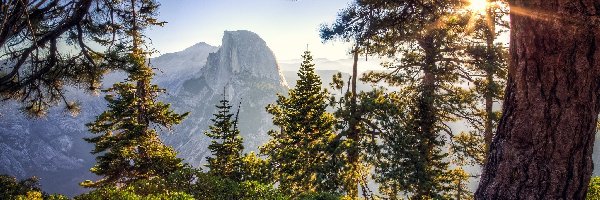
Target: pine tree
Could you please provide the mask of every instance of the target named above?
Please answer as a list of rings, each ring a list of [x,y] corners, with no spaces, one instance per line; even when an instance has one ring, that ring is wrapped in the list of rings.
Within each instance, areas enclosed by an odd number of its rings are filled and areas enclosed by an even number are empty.
[[[377,115],[384,112],[386,116],[376,116],[382,133],[378,135],[380,142],[372,156],[377,172],[374,179],[384,185],[390,198],[406,195],[416,199],[431,198],[445,198],[453,192],[452,182],[454,178],[458,178],[450,167],[449,156],[445,149],[454,144],[451,139],[453,134],[447,123],[474,116],[468,111],[475,106],[475,94],[460,85],[467,82],[467,74],[461,59],[461,39],[464,35],[466,20],[454,14],[461,8],[461,2],[441,0],[431,1],[363,1],[359,0],[348,9],[341,12],[336,22],[329,29],[329,34],[345,37],[359,38],[361,47],[368,53],[390,58],[391,62],[383,64],[390,72],[372,72],[364,75],[363,80],[376,83],[384,80],[391,86],[398,86],[398,91],[376,96],[372,96],[373,100],[364,100],[380,104],[384,103],[394,105],[396,109],[383,110],[379,109],[369,111]],[[356,32],[354,27],[360,23],[363,30]]]
[[[50,107],[62,104],[70,111],[76,114],[79,110],[78,105],[71,100],[65,88],[83,89],[94,93],[99,92],[103,76],[112,70],[130,70],[123,62],[122,56],[131,51],[130,46],[119,44],[129,36],[129,26],[131,14],[130,1],[123,1],[73,0],[69,1],[55,0],[40,0],[14,1],[3,1],[0,5],[0,18],[4,20],[0,25],[0,46],[3,50],[0,56],[3,65],[0,69],[0,98],[17,100],[22,102],[24,111],[36,117],[44,116]],[[149,14],[144,23],[157,23],[151,16],[156,14],[155,10],[158,5],[149,1],[143,1],[148,7],[143,11]]]
[[[205,165],[209,168],[209,173],[211,173],[224,178],[228,178],[235,181],[240,181],[242,177],[241,168],[242,162],[243,140],[240,135],[240,132],[237,126],[238,123],[239,109],[234,118],[234,114],[230,112],[231,106],[227,100],[224,91],[223,98],[216,107],[218,111],[211,120],[214,124],[209,127],[210,131],[204,133],[212,139],[211,143],[208,147],[212,153],[212,157],[207,157],[208,164]]]
[[[300,69],[298,73],[299,79],[295,88],[290,89],[287,97],[278,94],[277,103],[267,106],[267,111],[273,115],[273,123],[281,128],[278,132],[273,130],[268,133],[272,138],[268,143],[261,147],[261,153],[268,156],[274,171],[275,178],[279,182],[279,186],[285,193],[296,195],[304,192],[325,191],[336,191],[338,187],[337,178],[333,170],[331,154],[327,150],[328,145],[334,134],[333,130],[335,122],[334,117],[326,111],[327,106],[328,92],[321,87],[321,81],[319,77],[314,71],[314,65],[309,51],[305,51]]]
[[[465,161],[473,160],[475,164],[483,164],[489,150],[494,130],[499,120],[500,114],[494,107],[499,105],[504,95],[503,92],[507,76],[507,57],[508,53],[505,44],[496,40],[500,34],[508,31],[508,25],[506,20],[507,6],[500,1],[491,0],[487,2],[486,9],[482,12],[472,11],[469,16],[471,23],[468,30],[469,34],[466,40],[464,40],[465,46],[466,66],[469,71],[469,82],[473,83],[472,90],[480,103],[474,109],[475,116],[467,120],[474,131],[466,133],[462,133],[455,135],[454,140],[457,145],[453,146],[453,151],[458,153],[457,159],[464,163],[474,163]]]
[[[157,178],[164,178],[175,171],[184,167],[180,159],[176,157],[176,152],[170,147],[166,146],[161,142],[155,127],[164,127],[169,128],[174,125],[180,123],[187,114],[178,114],[169,109],[170,105],[156,100],[159,94],[165,91],[156,85],[152,85],[151,81],[154,74],[151,67],[146,63],[146,54],[141,47],[143,43],[142,36],[140,32],[142,28],[153,24],[151,18],[157,6],[153,1],[144,0],[138,5],[136,0],[131,0],[128,8],[132,10],[128,16],[129,21],[125,24],[129,29],[129,33],[132,39],[122,45],[128,45],[131,50],[123,63],[129,68],[129,75],[126,81],[114,84],[111,88],[104,90],[107,94],[105,98],[108,103],[108,109],[97,117],[94,122],[87,124],[90,132],[101,135],[84,139],[96,146],[91,154],[99,154],[96,165],[90,169],[95,174],[101,176],[100,181],[83,181],[82,186],[96,188],[106,186],[122,187],[138,180],[147,180]]]
[[[348,86],[347,91],[343,91],[344,85],[341,79],[341,74],[334,75],[334,80],[333,88],[341,92],[342,97],[337,100],[333,96],[331,104],[338,107],[334,113],[335,117],[339,119],[336,127],[339,128],[338,134],[332,144],[332,148],[335,148],[337,155],[342,155],[338,161],[342,167],[341,175],[346,195],[351,198],[358,198],[358,188],[361,187],[363,191],[363,196],[369,197],[366,179],[370,171],[364,162],[365,152],[364,144],[368,139],[367,118],[368,112],[361,108],[359,98],[365,94],[359,94],[357,90],[358,70],[358,62],[361,52],[367,49],[361,49],[365,40],[366,35],[364,27],[368,24],[368,20],[360,20],[349,22],[344,19],[339,19],[333,27],[321,26],[321,38],[326,40],[340,39],[344,41],[351,41],[355,43],[351,53],[353,58],[352,73]],[[345,9],[343,12],[356,14],[365,10],[355,6]]]

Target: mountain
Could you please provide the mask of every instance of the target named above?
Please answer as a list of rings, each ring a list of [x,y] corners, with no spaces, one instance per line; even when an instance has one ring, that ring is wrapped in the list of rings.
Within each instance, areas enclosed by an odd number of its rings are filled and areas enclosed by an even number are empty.
[[[264,40],[254,33],[247,31],[225,31],[222,41],[222,45],[218,51],[209,55],[205,66],[191,78],[183,81],[181,85],[171,90],[172,95],[166,100],[172,103],[175,110],[180,112],[191,111],[188,119],[184,121],[182,125],[175,127],[177,134],[168,134],[164,136],[165,142],[175,147],[181,157],[185,158],[187,162],[195,166],[201,166],[205,157],[209,155],[208,149],[209,139],[202,133],[208,130],[213,114],[216,110],[215,106],[225,93],[227,99],[235,106],[240,106],[239,116],[240,120],[239,125],[246,151],[257,151],[258,147],[268,140],[267,131],[274,128],[271,122],[271,117],[265,110],[266,105],[275,102],[277,93],[285,93],[288,85],[279,70],[278,65],[272,52],[267,46]]]
[[[167,89],[168,94],[161,96],[162,100],[172,103],[173,108],[179,112],[192,112],[181,125],[174,127],[172,132],[162,134],[165,143],[173,146],[180,152],[178,156],[195,166],[200,166],[208,154],[207,149],[209,142],[203,133],[207,129],[216,104],[225,90],[228,98],[236,105],[241,101],[240,128],[245,140],[246,150],[254,150],[267,139],[266,133],[272,126],[270,118],[264,110],[267,104],[275,101],[277,93],[284,93],[288,87],[280,72],[272,52],[258,35],[248,31],[225,31],[221,47],[215,47],[201,42],[180,52],[170,53],[151,59],[151,65],[157,68],[154,82]],[[14,102],[0,102],[0,174],[7,174],[22,178],[38,176],[43,189],[51,193],[60,193],[72,196],[86,191],[77,184],[85,179],[97,179],[89,170],[95,162],[95,156],[89,154],[93,147],[81,138],[92,136],[84,125],[92,120],[106,108],[106,103],[101,96],[93,96],[72,88],[67,95],[80,103],[82,108],[81,115],[72,117],[61,108],[54,108],[49,111],[47,117],[40,119],[28,118],[18,110],[20,105]],[[123,73],[112,73],[105,78],[104,88],[124,78]]]

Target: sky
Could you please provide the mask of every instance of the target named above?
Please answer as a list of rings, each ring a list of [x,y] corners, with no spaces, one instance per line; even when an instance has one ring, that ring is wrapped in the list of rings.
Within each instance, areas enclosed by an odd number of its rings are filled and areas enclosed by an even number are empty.
[[[340,42],[328,42],[323,44],[319,36],[319,28],[321,24],[331,24],[335,19],[339,10],[346,7],[352,0],[218,0],[158,0],[161,4],[158,19],[168,23],[163,27],[153,27],[145,33],[152,41],[152,46],[162,54],[179,51],[199,42],[205,42],[214,46],[219,46],[224,31],[247,30],[254,32],[264,39],[273,52],[278,60],[286,60],[299,59],[304,51],[309,48],[315,58],[326,58],[332,60],[344,59],[349,57],[348,52],[351,44]]]

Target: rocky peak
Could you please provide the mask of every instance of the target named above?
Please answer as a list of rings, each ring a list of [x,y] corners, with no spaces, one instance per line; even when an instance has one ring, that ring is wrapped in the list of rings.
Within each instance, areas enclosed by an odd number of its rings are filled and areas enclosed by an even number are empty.
[[[213,74],[217,75],[222,78],[236,74],[265,79],[276,82],[282,85],[286,85],[284,78],[280,72],[275,57],[273,53],[266,44],[266,42],[255,33],[244,30],[236,31],[225,31],[222,40],[222,45],[218,51],[209,55],[207,63],[206,70],[213,71]]]

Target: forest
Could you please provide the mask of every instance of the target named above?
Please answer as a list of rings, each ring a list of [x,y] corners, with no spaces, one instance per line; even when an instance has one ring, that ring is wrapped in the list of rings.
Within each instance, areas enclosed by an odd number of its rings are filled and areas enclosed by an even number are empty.
[[[349,55],[353,60],[350,77],[346,79],[340,72],[332,77],[333,82],[327,85],[317,73],[311,49],[298,53],[302,58],[296,83],[264,108],[276,128],[266,132],[270,139],[255,151],[246,151],[239,122],[245,120],[239,113],[243,105],[230,101],[224,88],[214,106],[208,130],[194,134],[210,137],[210,145],[200,147],[210,153],[201,167],[191,165],[161,139],[161,134],[178,134],[178,125],[195,111],[176,112],[164,96],[168,91],[154,81],[158,73],[149,58],[156,51],[148,46],[152,39],[145,34],[147,30],[164,26],[166,22],[157,17],[162,5],[155,0],[3,0],[0,4],[0,105],[16,101],[30,121],[44,118],[53,107],[63,107],[71,115],[86,112],[67,88],[75,88],[104,98],[105,110],[85,125],[89,131],[84,140],[93,146],[92,154],[97,161],[90,170],[99,179],[79,181],[86,192],[73,197],[45,192],[36,177],[19,179],[13,174],[0,175],[0,199],[283,199],[321,200],[346,199],[504,199],[600,199],[600,177],[594,177],[592,157],[600,107],[600,0],[355,0],[338,12],[335,20],[317,27],[323,42],[341,42],[351,44]],[[383,69],[359,73],[359,59],[381,58]],[[108,87],[101,87],[105,76],[115,72],[123,73],[127,78]],[[455,131],[451,123],[465,123],[466,131]],[[369,90],[356,89],[359,82],[371,85]]]

